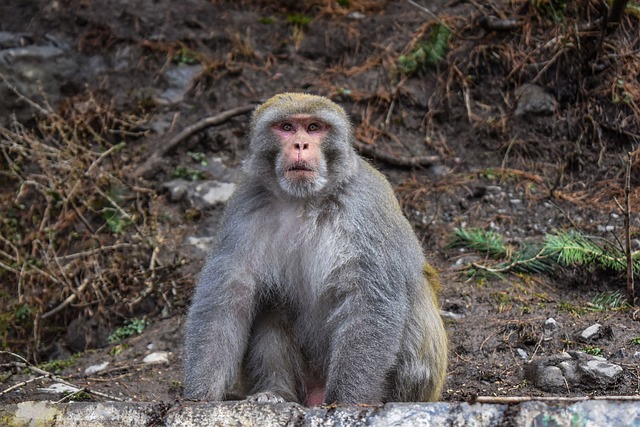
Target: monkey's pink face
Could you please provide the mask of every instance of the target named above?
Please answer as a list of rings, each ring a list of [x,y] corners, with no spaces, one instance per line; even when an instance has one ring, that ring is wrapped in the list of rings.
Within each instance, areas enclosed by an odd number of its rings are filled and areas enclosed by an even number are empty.
[[[284,173],[284,178],[291,183],[298,183],[312,181],[318,178],[321,171],[323,162],[321,146],[330,129],[329,125],[312,116],[306,115],[293,115],[284,120],[273,125],[272,129],[281,144],[281,163],[278,168]]]

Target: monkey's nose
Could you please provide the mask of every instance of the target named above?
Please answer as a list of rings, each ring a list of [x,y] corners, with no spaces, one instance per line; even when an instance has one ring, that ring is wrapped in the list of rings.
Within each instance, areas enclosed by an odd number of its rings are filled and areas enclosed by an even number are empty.
[[[309,147],[309,143],[305,142],[299,143],[301,142],[295,142],[294,145],[295,149],[300,150],[307,150]]]

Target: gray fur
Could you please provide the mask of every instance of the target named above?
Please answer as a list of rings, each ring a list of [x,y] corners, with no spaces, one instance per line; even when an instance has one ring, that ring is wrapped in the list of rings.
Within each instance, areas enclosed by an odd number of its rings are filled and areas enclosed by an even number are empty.
[[[308,384],[325,384],[327,403],[374,403],[394,400],[417,401],[438,399],[446,370],[446,335],[438,311],[435,295],[422,272],[425,261],[421,246],[399,206],[388,181],[351,149],[352,129],[345,115],[336,114],[335,103],[324,112],[334,130],[322,147],[327,166],[320,177],[327,182],[314,190],[292,193],[279,184],[277,149],[263,119],[278,115],[278,102],[273,102],[253,116],[250,155],[244,166],[245,176],[229,202],[216,246],[201,273],[186,324],[185,375],[185,397],[213,400],[228,399],[240,384],[244,390],[240,392],[258,401],[290,400],[305,403]],[[309,96],[317,105],[319,96],[297,95],[296,102],[303,104]]]

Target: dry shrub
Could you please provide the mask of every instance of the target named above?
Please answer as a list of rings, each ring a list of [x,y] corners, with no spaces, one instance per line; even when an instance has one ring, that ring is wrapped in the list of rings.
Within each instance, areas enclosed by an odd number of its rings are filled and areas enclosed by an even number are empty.
[[[55,337],[55,330],[61,330],[80,314],[112,320],[134,315],[142,301],[163,299],[168,303],[169,286],[163,281],[171,266],[159,267],[155,260],[161,238],[158,225],[158,207],[154,191],[136,185],[124,172],[133,150],[126,145],[141,135],[142,117],[118,114],[88,94],[70,100],[59,114],[32,103],[41,116],[29,127],[14,121],[9,127],[0,127],[0,182],[2,189],[0,193],[0,333],[5,346],[37,358],[38,351]]]

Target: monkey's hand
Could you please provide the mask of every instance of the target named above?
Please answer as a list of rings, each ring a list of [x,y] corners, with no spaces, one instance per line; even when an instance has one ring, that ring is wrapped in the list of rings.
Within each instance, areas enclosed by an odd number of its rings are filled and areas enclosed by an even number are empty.
[[[264,392],[259,392],[252,395],[247,396],[246,400],[251,402],[264,403],[283,403],[286,401],[285,398],[278,394],[277,392],[266,391]]]

